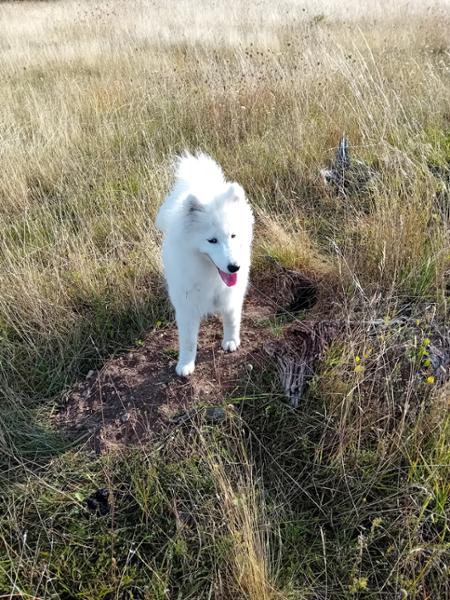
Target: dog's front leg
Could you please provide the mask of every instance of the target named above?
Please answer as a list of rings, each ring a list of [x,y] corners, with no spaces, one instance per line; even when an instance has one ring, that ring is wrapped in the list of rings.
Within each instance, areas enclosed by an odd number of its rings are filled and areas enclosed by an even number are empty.
[[[240,329],[242,305],[238,308],[234,308],[223,313],[223,334],[222,348],[226,351],[233,352],[240,346]]]
[[[176,310],[176,320],[178,329],[179,347],[179,353],[178,362],[176,368],[176,373],[180,376],[186,377],[194,371],[197,348],[197,344],[200,321],[200,316],[191,311]]]

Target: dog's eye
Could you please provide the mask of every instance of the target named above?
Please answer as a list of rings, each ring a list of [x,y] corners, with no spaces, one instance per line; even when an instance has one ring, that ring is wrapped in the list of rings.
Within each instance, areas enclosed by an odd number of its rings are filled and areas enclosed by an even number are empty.
[[[231,234],[231,238],[235,238],[236,236],[236,234]]]
[[[212,239],[208,239],[207,241],[212,244],[216,244],[218,240],[216,239],[218,238],[210,238]]]

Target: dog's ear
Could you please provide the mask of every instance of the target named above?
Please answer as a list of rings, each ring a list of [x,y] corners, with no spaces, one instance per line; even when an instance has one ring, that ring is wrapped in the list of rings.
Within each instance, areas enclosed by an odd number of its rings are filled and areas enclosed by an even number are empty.
[[[238,203],[239,206],[237,206],[242,212],[243,218],[245,218],[247,223],[252,224],[254,223],[254,219],[250,203],[249,202],[246,197],[245,192],[241,185],[233,181],[230,185],[226,193],[226,197],[225,198],[227,202]]]
[[[246,199],[244,190],[241,185],[236,182],[235,182],[231,184],[230,185],[227,192],[227,200],[236,201],[246,202]]]
[[[199,212],[204,212],[204,205],[199,201],[197,197],[191,194],[186,198],[186,204],[188,208],[188,212],[191,216],[192,215]]]

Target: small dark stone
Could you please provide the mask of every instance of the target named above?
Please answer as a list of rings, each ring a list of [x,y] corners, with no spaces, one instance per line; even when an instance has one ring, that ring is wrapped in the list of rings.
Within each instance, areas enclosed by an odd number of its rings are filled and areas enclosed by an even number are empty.
[[[105,488],[100,488],[89,496],[85,501],[88,509],[93,512],[101,516],[107,515],[110,511],[109,498],[109,490]]]
[[[93,511],[97,511],[98,507],[98,501],[91,497],[89,497],[86,499],[86,503],[88,508]]]
[[[107,502],[109,495],[109,490],[105,488],[101,488],[95,492],[95,496],[99,501],[103,502]]]
[[[226,416],[226,412],[224,408],[220,407],[210,407],[206,409],[205,416],[207,421],[211,423],[219,423],[225,420]]]

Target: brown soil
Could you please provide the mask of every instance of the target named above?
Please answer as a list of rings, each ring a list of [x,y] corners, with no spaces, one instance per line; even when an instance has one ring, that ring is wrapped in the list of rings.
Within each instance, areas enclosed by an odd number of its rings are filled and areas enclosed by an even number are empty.
[[[90,373],[67,394],[56,417],[56,425],[75,438],[85,439],[88,445],[99,453],[148,440],[180,414],[196,406],[221,404],[230,398],[244,395],[255,367],[259,371],[269,359],[264,347],[274,338],[266,319],[282,310],[289,310],[296,296],[300,296],[300,303],[304,302],[305,290],[309,286],[314,293],[308,307],[314,305],[316,292],[313,282],[297,273],[277,270],[270,282],[261,282],[257,289],[253,287],[245,303],[242,330],[242,346],[236,353],[226,353],[220,348],[221,324],[217,318],[208,319],[201,328],[196,370],[189,379],[180,379],[175,374],[177,343],[177,332],[174,324],[150,332],[141,345],[122,355],[109,359],[99,371]]]

